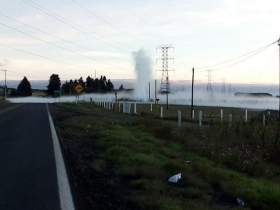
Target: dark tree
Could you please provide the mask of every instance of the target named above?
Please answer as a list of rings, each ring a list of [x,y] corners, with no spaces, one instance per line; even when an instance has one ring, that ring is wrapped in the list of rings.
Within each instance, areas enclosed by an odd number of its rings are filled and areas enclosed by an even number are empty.
[[[60,75],[54,74],[53,73],[50,77],[49,81],[49,85],[47,87],[47,91],[46,91],[48,95],[54,95],[54,91],[58,91],[60,90],[61,82],[59,76]]]
[[[98,90],[98,78],[96,82],[96,78],[95,80],[89,76],[86,78],[86,91],[90,93],[93,92],[97,92]]]
[[[114,89],[114,85],[113,84],[110,80],[109,78],[106,84],[106,90],[108,91],[112,91]]]
[[[79,85],[80,83],[82,87],[85,88],[85,82],[84,82],[82,77],[80,77],[78,81],[79,83]]]
[[[121,86],[120,85],[119,90],[124,90],[122,83]]]
[[[17,89],[12,88],[10,93],[10,97],[11,96],[13,97],[18,96],[18,94]]]
[[[22,81],[20,83],[17,88],[17,94],[20,96],[31,96],[32,94],[31,86],[30,83],[26,77],[24,77]]]
[[[74,86],[75,86],[80,83],[78,81],[76,78],[73,82]]]
[[[71,95],[75,93],[74,87],[75,89],[75,85],[72,80],[72,78],[69,82],[67,81],[62,85],[62,89],[63,93],[69,94]]]
[[[100,90],[100,83],[98,78],[96,78],[93,83],[93,92],[99,92]]]
[[[69,93],[70,91],[70,84],[67,80],[62,86],[62,88],[61,88],[64,93]]]
[[[86,79],[85,86],[86,84],[86,87],[88,90],[92,88],[93,82],[93,80],[89,75]]]
[[[106,77],[101,75],[99,82],[99,89],[101,92],[105,92],[106,90]]]

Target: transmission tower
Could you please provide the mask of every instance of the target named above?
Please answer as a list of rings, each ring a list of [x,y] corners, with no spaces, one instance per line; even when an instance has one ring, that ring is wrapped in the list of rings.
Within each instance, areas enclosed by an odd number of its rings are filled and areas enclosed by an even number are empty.
[[[162,69],[157,71],[162,71],[162,75],[160,88],[161,92],[171,93],[170,92],[170,88],[169,77],[168,72],[172,70],[170,70],[168,64],[168,60],[171,59],[175,60],[173,59],[175,58],[168,58],[168,50],[171,48],[173,48],[174,51],[174,47],[171,46],[173,45],[162,45],[156,48],[162,50],[162,58],[158,58],[157,60],[162,60]]]
[[[207,73],[208,78],[207,91],[210,95],[213,95],[211,81],[212,81],[211,78],[211,70],[207,70],[208,74]]]
[[[226,89],[225,86],[226,88],[225,82],[225,78],[223,78],[222,85],[222,95],[226,94]]]
[[[231,95],[232,90],[231,89],[231,85],[230,83],[228,87],[229,95]]]

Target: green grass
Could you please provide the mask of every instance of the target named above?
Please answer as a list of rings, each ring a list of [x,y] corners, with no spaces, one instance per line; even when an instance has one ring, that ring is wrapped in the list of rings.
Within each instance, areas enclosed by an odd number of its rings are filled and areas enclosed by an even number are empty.
[[[4,98],[1,99],[0,97],[0,104],[7,103],[9,103],[9,100],[5,100]]]
[[[278,209],[280,205],[280,185],[279,181],[280,173],[279,167],[275,164],[278,160],[279,143],[277,139],[279,135],[277,131],[278,125],[276,121],[272,121],[265,127],[259,122],[246,123],[236,122],[230,127],[226,124],[216,122],[205,128],[193,127],[176,127],[148,116],[142,117],[138,121],[129,123],[111,123],[95,117],[83,117],[66,120],[59,125],[64,135],[81,140],[83,136],[92,139],[98,146],[104,150],[104,159],[98,160],[91,165],[98,171],[104,170],[107,163],[112,163],[116,165],[115,172],[119,177],[130,181],[130,186],[140,192],[136,200],[143,209],[225,209],[231,207],[235,209],[240,209],[234,206],[236,198],[240,197],[245,201],[246,207],[254,209]],[[105,113],[115,115],[113,111],[109,112],[86,102],[85,104],[65,104],[61,106],[77,111]],[[182,179],[176,184],[169,184],[167,181],[170,176],[177,173],[182,173]],[[219,201],[219,195],[227,195],[225,201]],[[85,133],[84,128],[90,124],[91,128]]]
[[[202,111],[204,123],[208,123],[212,121],[220,121],[221,108],[223,111],[224,121],[228,121],[228,117],[230,113],[231,114],[233,115],[233,120],[236,121],[244,121],[245,117],[245,109],[234,108],[226,107],[217,107],[195,106],[194,108],[195,112],[195,116],[194,121],[191,117],[191,107],[186,105],[169,105],[167,110],[167,106],[165,104],[157,105],[153,104],[153,109],[151,112],[150,104],[137,104],[137,113],[142,114],[146,113],[146,115],[150,115],[160,117],[160,110],[162,106],[163,108],[163,118],[166,119],[173,120],[177,120],[178,116],[178,110],[180,110],[182,115],[182,121],[193,121],[198,122],[199,116],[199,111]],[[262,112],[259,110],[247,109],[248,113],[248,119],[252,117],[254,117],[260,114]]]

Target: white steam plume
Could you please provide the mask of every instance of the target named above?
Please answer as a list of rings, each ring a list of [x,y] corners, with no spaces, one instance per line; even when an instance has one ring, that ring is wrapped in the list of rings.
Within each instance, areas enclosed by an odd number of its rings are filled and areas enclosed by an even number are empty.
[[[152,73],[151,64],[151,59],[143,49],[141,49],[133,53],[135,66],[135,71],[137,75],[136,83],[134,86],[134,96],[136,100],[142,100],[147,101],[148,99],[148,85],[151,80],[151,71]]]

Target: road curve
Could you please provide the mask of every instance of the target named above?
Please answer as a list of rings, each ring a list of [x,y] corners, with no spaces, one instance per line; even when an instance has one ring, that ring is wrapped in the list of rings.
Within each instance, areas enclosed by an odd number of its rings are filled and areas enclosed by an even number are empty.
[[[60,210],[60,204],[54,152],[52,138],[46,105],[44,104],[6,104],[0,107],[0,194],[0,210]]]

